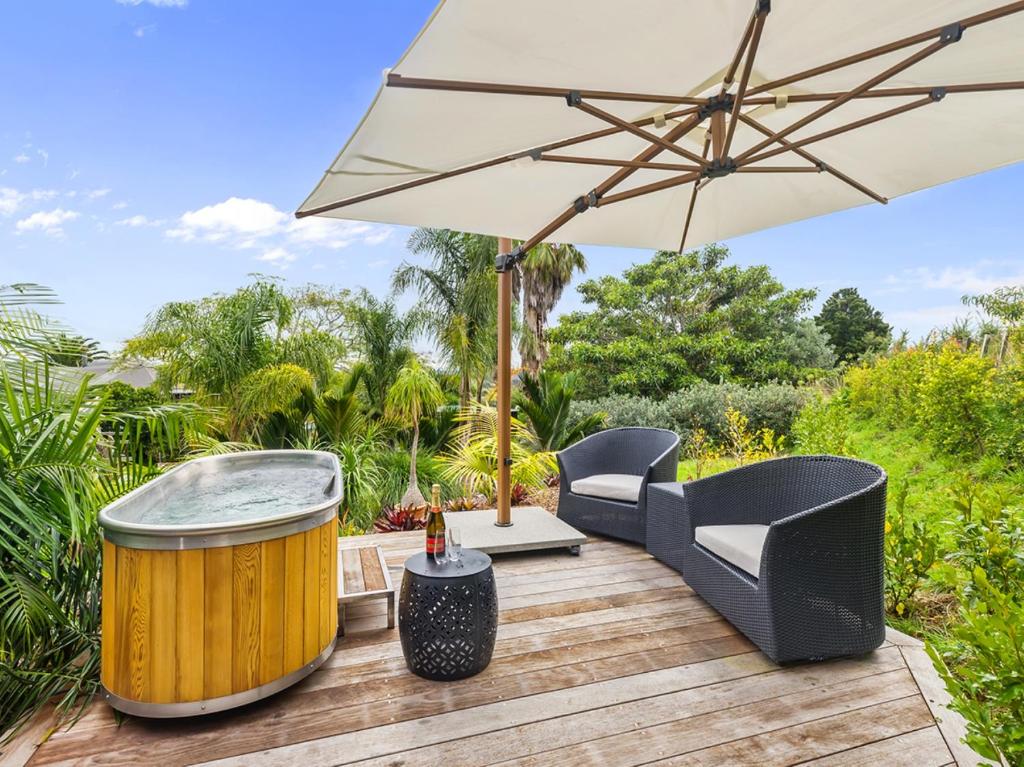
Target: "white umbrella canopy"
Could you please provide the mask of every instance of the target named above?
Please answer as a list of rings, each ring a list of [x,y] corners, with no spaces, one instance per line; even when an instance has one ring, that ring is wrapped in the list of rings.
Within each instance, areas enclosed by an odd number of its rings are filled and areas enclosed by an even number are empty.
[[[529,249],[543,240],[678,250],[907,193],[1024,159],[1024,1],[1000,5],[997,0],[777,0],[775,8],[768,0],[444,0],[392,70],[360,125],[297,213],[460,230],[499,236],[497,505],[497,525],[510,525],[511,270]],[[524,240],[513,252],[508,237]]]
[[[991,0],[884,0],[756,3],[751,0],[646,0],[636,3],[589,0],[449,0],[442,2],[408,50],[391,71],[366,116],[298,213],[467,231],[564,242],[673,249],[692,246],[899,195],[1024,159],[1024,3],[1000,4]],[[579,216],[572,203],[596,189],[596,209]],[[697,111],[722,92],[728,93],[722,109]],[[615,166],[644,157],[656,166]],[[817,139],[789,152],[781,143]],[[712,178],[716,155],[727,175]],[[714,130],[721,138],[705,149],[705,141]],[[564,143],[589,134],[592,140]]]

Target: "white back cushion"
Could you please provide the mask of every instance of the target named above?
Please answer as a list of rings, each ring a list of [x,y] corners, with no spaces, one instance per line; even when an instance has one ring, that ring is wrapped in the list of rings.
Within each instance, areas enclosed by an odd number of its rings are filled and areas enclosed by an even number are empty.
[[[696,542],[728,562],[757,578],[759,574],[761,557],[765,539],[769,529],[767,525],[749,524],[747,525],[724,525],[698,526],[695,530],[695,538]]]

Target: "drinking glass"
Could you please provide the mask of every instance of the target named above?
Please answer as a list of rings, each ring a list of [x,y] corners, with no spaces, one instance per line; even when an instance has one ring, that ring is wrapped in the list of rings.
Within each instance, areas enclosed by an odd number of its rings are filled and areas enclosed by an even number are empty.
[[[449,526],[447,530],[447,537],[446,548],[449,559],[456,564],[459,569],[463,566],[461,561],[462,555],[462,548],[461,533],[458,528]]]

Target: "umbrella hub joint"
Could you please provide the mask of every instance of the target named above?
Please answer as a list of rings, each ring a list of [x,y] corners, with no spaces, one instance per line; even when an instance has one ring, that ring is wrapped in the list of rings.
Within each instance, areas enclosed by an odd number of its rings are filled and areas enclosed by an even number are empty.
[[[573,208],[576,214],[585,213],[590,207],[598,207],[601,196],[596,189],[586,194],[575,199],[573,203]]]
[[[732,112],[734,105],[734,95],[730,93],[722,93],[710,96],[704,105],[700,107],[698,114],[701,121],[707,119],[717,111]]]
[[[962,37],[964,30],[963,24],[959,22],[954,22],[942,28],[939,37],[939,42],[943,44],[948,44],[958,42]]]
[[[509,253],[498,254],[495,262],[496,272],[501,273],[512,271],[518,263],[525,259],[526,253],[521,246],[518,246]]]
[[[735,160],[731,157],[715,158],[709,165],[702,169],[701,173],[702,177],[710,179],[721,178],[736,172],[738,167]]]

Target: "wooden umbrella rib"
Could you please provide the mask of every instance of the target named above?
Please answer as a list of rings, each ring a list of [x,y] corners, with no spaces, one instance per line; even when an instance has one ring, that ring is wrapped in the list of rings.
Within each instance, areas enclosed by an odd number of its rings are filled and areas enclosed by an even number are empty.
[[[783,138],[840,107],[860,93],[865,91],[918,63],[945,47],[946,43],[940,40],[932,43],[847,92],[786,127],[774,133],[745,151],[736,159],[738,163],[755,154],[779,138]]]
[[[820,133],[791,142],[784,146],[778,147],[738,162],[740,167],[763,161],[770,158],[874,123],[896,116],[901,115],[927,105],[937,103],[937,99],[930,97],[926,97],[892,109],[854,121]]]
[[[778,79],[761,84],[750,91],[751,96],[773,90],[782,86],[813,77],[897,51],[925,42],[941,34],[948,24],[918,34],[909,36],[892,42]],[[1020,0],[961,20],[959,25],[965,29],[1002,18],[1019,12],[1024,11],[1024,0]]]
[[[696,97],[676,94],[651,94],[575,88],[566,88],[428,78],[408,77],[395,73],[389,73],[387,80],[387,87],[457,92],[565,98],[567,94],[573,91],[579,92],[582,97],[594,100],[605,100],[663,104],[702,105],[704,100]]]
[[[874,191],[828,164],[809,152],[800,148],[793,150],[797,155],[808,161],[821,166],[829,174],[882,204],[887,204],[888,199]],[[766,136],[773,136],[773,131],[754,119],[741,113],[739,117],[746,124]],[[791,143],[783,139],[776,139],[778,143],[787,146]]]
[[[704,166],[705,161],[696,154],[687,150],[660,136],[645,130],[617,116],[607,112],[582,100],[576,107],[587,114],[602,120],[633,134],[664,150],[671,152]]]
[[[697,166],[674,163],[646,162],[628,160],[562,155],[544,154],[539,158],[543,161],[577,164],[635,168],[640,169],[665,170],[679,172],[689,172],[701,170]]]
[[[746,166],[737,168],[737,173],[818,173],[822,172],[822,168],[818,166]]]
[[[745,98],[754,61],[758,48],[767,16],[767,12],[762,12],[757,15],[749,45],[744,62],[744,66],[731,111],[721,156],[728,156],[737,124],[737,118]]]
[[[691,194],[685,219],[683,232],[680,240],[679,253],[683,252],[694,210],[696,200],[700,187],[698,179],[694,184]],[[702,156],[706,158],[710,147],[710,142],[708,138],[705,138],[702,152]]]
[[[554,149],[559,149],[603,138],[624,132],[623,128],[615,126],[571,137],[546,144],[527,151],[506,155],[443,172],[354,196],[296,213],[297,219],[321,214],[344,207],[463,175],[507,163],[528,155],[534,151],[541,152]],[[698,111],[698,107],[687,107],[664,114],[665,119],[674,119],[685,117],[691,120]],[[639,126],[654,125],[655,117],[649,117],[634,122]]]
[[[701,179],[701,172],[695,172],[672,177],[633,188],[619,193],[601,197],[599,201],[599,207],[619,202],[671,188]]]
[[[962,84],[937,86],[898,87],[881,89],[874,89],[855,95],[855,99],[902,97],[927,95],[937,87],[942,87],[949,93],[963,93],[986,92],[1009,90],[1024,90],[1024,81],[1007,81],[1001,82]],[[824,93],[791,94],[785,97],[789,104],[810,102],[829,101],[842,96],[844,92],[828,92]],[[744,106],[759,106],[776,104],[775,96],[763,96],[751,97],[744,98]]]
[[[762,15],[756,9],[751,15],[741,39],[732,59],[724,75],[722,83],[724,92],[731,84],[753,33],[754,27],[757,19]]]

